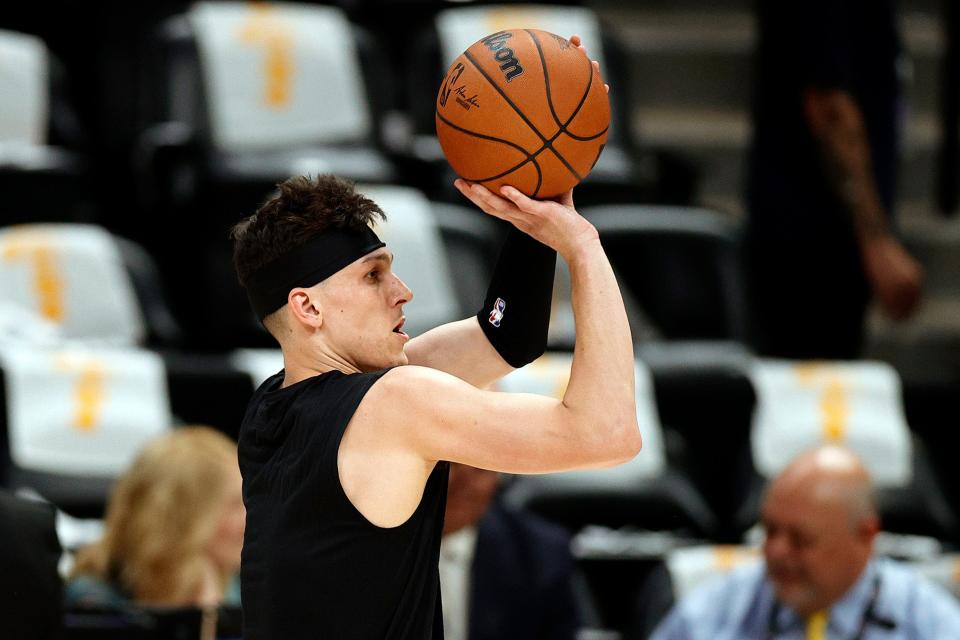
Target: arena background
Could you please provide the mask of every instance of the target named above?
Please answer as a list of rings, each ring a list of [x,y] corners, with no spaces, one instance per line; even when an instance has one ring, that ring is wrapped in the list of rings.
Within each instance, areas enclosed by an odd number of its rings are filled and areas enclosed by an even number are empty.
[[[228,225],[255,209],[279,179],[296,172],[344,172],[396,209],[398,222],[384,233],[401,257],[397,269],[419,295],[407,313],[412,333],[477,310],[502,232],[458,199],[432,133],[433,101],[445,64],[434,20],[438,12],[468,8],[475,3],[345,1],[337,5],[357,53],[329,63],[353,78],[339,87],[369,107],[369,120],[352,133],[342,130],[303,144],[232,139],[210,121],[214,90],[205,84],[183,2],[57,2],[37,0],[3,8],[0,29],[36,36],[50,54],[43,92],[50,99],[46,116],[33,114],[41,129],[22,139],[0,137],[0,364],[4,381],[0,421],[0,476],[6,489],[43,496],[62,510],[60,541],[68,553],[94,536],[112,481],[147,437],[182,424],[209,424],[235,438],[247,397],[277,361],[235,282],[229,260]],[[614,132],[603,162],[578,192],[578,203],[600,228],[628,299],[638,354],[638,408],[657,425],[636,465],[600,478],[518,479],[505,482],[504,499],[561,523],[571,532],[592,616],[583,637],[619,637],[636,615],[636,601],[678,549],[704,553],[695,571],[706,574],[728,567],[757,540],[753,527],[761,483],[783,462],[775,455],[823,440],[843,441],[890,475],[879,491],[886,530],[882,551],[906,559],[960,594],[960,473],[954,460],[960,414],[960,228],[957,216],[957,11],[945,0],[910,0],[900,3],[901,34],[906,51],[906,114],[897,193],[897,220],[904,242],[926,269],[925,304],[909,322],[897,324],[871,312],[864,358],[852,363],[771,361],[753,356],[740,257],[744,170],[750,131],[750,68],[757,36],[750,1],[639,0],[581,4],[597,18],[603,41],[586,45],[601,52],[614,106]],[[549,356],[528,375],[512,378],[503,388],[553,393],[563,388],[572,335],[568,285],[559,271]],[[30,113],[24,92],[0,86],[0,115]],[[277,34],[269,22],[247,34],[268,56]],[[540,15],[541,7],[511,8],[488,22]],[[41,223],[72,223],[91,227],[13,227]],[[74,617],[74,637],[88,637]],[[843,425],[830,421],[839,403]]]

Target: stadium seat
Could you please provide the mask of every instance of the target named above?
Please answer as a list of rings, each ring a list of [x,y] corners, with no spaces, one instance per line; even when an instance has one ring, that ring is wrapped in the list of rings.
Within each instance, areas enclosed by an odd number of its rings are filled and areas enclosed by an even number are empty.
[[[669,442],[678,441],[671,449],[671,463],[686,473],[717,518],[717,528],[713,533],[713,540],[728,543],[740,542],[745,525],[740,522],[740,508],[751,494],[757,477],[750,454],[750,432],[756,397],[749,375],[752,356],[743,345],[733,342],[685,341],[653,341],[636,346],[636,355],[651,371],[659,418]]]
[[[132,346],[140,343],[146,338],[146,327],[132,281],[125,269],[121,250],[111,235],[102,228],[89,225],[43,224],[39,225],[22,225],[0,229],[0,258],[5,266],[0,272],[0,296],[6,309],[15,308],[32,314],[55,327],[59,336],[64,340],[93,342],[101,345]]]
[[[198,205],[205,220],[222,225],[252,211],[276,183],[290,175],[332,173],[367,182],[389,182],[395,175],[394,168],[379,148],[379,103],[388,93],[381,66],[374,63],[375,48],[336,7],[289,3],[197,2],[186,13],[164,21],[158,36],[159,53],[150,72],[154,81],[154,109],[146,118],[154,123],[142,135],[139,160],[147,196],[157,199],[160,210]]]
[[[685,477],[668,466],[648,370],[639,361],[635,369],[638,420],[644,440],[643,451],[630,462],[608,469],[541,475],[517,476],[504,492],[504,500],[515,507],[530,509],[575,531],[589,525],[675,532],[693,536],[709,535],[715,527],[714,517],[701,497]],[[552,353],[544,356],[525,368],[512,372],[498,383],[498,390],[509,392],[527,392],[561,398],[567,385],[572,355]]]
[[[665,560],[674,550],[704,544],[703,540],[684,537],[669,533],[589,526],[585,528],[573,537],[571,547],[579,567],[585,576],[597,611],[597,620],[593,625],[607,633],[600,638],[615,637],[625,640],[639,640],[649,637],[649,630],[637,634],[638,624],[650,618],[655,623],[672,603],[672,588]]]
[[[750,456],[749,440],[751,420],[755,404],[755,394],[748,375],[753,354],[742,344],[734,341],[685,340],[666,340],[626,283],[623,273],[617,270],[637,357],[651,373],[659,420],[669,444],[667,450],[670,466],[679,470],[691,481],[716,518],[716,528],[710,532],[721,542],[739,542],[744,529],[738,512],[754,486],[756,476]],[[558,261],[548,345],[551,350],[573,351],[575,336],[569,276],[563,261]],[[622,256],[626,261],[629,255],[624,244]],[[738,287],[735,279],[730,287]]]
[[[728,216],[711,210],[671,206],[606,205],[581,208],[581,213],[596,226],[611,262],[621,278],[621,286],[629,291],[663,340],[729,340],[747,343],[750,334],[745,311],[746,295],[739,258],[740,225]]]
[[[450,6],[439,11],[433,18],[433,24],[423,29],[404,53],[407,57],[404,85],[412,132],[407,153],[421,163],[419,175],[434,176],[423,188],[440,199],[459,198],[451,185],[454,175],[444,159],[435,132],[435,101],[440,82],[448,67],[463,50],[486,35],[505,28],[537,28],[568,37],[574,34],[580,35],[587,46],[591,57],[599,61],[605,78],[618,87],[618,91],[611,94],[612,123],[608,142],[594,169],[577,191],[579,202],[630,202],[645,197],[636,153],[630,133],[629,88],[622,50],[613,33],[602,26],[593,10],[580,6],[544,4],[487,4],[479,6]]]
[[[757,561],[759,557],[759,549],[755,547],[730,545],[705,545],[680,548],[671,550],[667,556],[666,561],[671,578],[674,595],[677,600],[682,599],[705,582],[716,576],[721,575],[747,563]]]
[[[165,350],[161,354],[164,364],[171,411],[177,423],[210,426],[222,432],[234,440],[238,438],[240,426],[246,410],[247,403],[255,388],[248,374],[235,366],[231,354],[198,352],[179,350]]]
[[[0,260],[4,266],[0,271],[0,332],[7,340],[42,339],[51,342],[67,341],[101,345],[168,347],[177,345],[182,339],[182,331],[168,304],[164,284],[154,259],[143,247],[129,240],[112,235],[105,229],[96,225],[52,223],[0,227]],[[30,318],[29,323],[15,318]]]
[[[628,630],[624,635],[624,640],[641,640],[647,638],[675,604],[702,584],[745,564],[758,561],[759,551],[757,547],[730,545],[712,545],[708,544],[674,548],[668,551],[660,562],[647,575],[637,594],[634,616]]]
[[[0,489],[0,566],[4,567],[0,582],[1,588],[7,596],[0,603],[4,638],[19,639],[53,640],[60,638],[62,583],[58,570],[61,552],[57,537],[54,510],[48,505],[25,499]]]
[[[278,349],[237,349],[230,356],[230,360],[233,367],[248,377],[253,388],[257,388],[269,377],[275,374],[284,368],[282,352]]]
[[[931,536],[941,540],[957,540],[957,519],[934,475],[923,444],[911,433],[903,409],[900,381],[893,367],[877,362],[800,362],[757,359],[750,372],[758,399],[751,438],[754,465],[763,478],[773,477],[801,452],[822,443],[834,442],[848,447],[860,457],[871,474],[877,493],[881,518],[885,529],[892,532]],[[745,513],[748,518],[756,516],[760,492],[758,488]]]
[[[220,308],[230,308],[242,296],[231,268],[230,226],[255,210],[269,195],[276,184],[292,175],[331,173],[370,183],[390,182],[397,174],[380,143],[381,104],[393,93],[374,44],[335,7],[288,3],[198,2],[185,13],[166,20],[158,30],[155,56],[144,74],[153,94],[136,154],[142,209],[168,222],[149,236],[141,239],[173,281],[192,284],[170,292],[191,347],[213,350],[270,345],[270,338],[262,331],[247,332],[247,317],[236,327],[221,325]],[[197,256],[195,261],[183,261],[183,255]]]
[[[960,469],[953,454],[960,444],[960,436],[952,425],[960,423],[960,408],[956,400],[960,395],[960,380],[928,381],[903,378],[903,394],[904,410],[912,432],[922,444],[931,462],[932,470],[938,484],[943,490],[949,504],[960,505]],[[960,538],[953,541],[955,546],[960,546]]]
[[[169,428],[172,423],[162,360],[155,354],[143,350],[72,348],[39,349],[33,346],[7,346],[0,349],[0,366],[3,378],[3,401],[0,413],[0,467],[4,486],[13,490],[28,488],[72,515],[80,517],[97,517],[101,515],[113,480],[126,469],[140,449],[148,440]]]
[[[548,350],[573,351],[576,339],[576,331],[569,266],[562,259],[558,259],[556,264],[550,323],[548,338]],[[615,267],[615,274],[621,286],[621,293],[630,328],[634,346],[651,341],[660,341],[662,337],[629,290],[622,287],[623,277]]]
[[[4,195],[0,205],[0,218],[7,224],[30,222],[73,221],[90,220],[94,215],[88,185],[90,168],[88,160],[81,151],[83,134],[75,113],[66,95],[64,71],[59,61],[53,57],[42,40],[34,36],[0,29],[0,93],[3,97],[3,107],[0,111],[0,190]]]

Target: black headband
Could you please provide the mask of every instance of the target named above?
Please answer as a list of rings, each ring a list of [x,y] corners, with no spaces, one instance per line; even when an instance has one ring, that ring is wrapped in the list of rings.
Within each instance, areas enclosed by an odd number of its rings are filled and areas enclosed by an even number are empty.
[[[322,281],[361,257],[385,245],[368,226],[359,230],[345,229],[329,230],[312,237],[304,244],[263,266],[249,277],[246,284],[247,294],[252,308],[261,320],[286,304],[290,290],[297,287],[310,287]]]

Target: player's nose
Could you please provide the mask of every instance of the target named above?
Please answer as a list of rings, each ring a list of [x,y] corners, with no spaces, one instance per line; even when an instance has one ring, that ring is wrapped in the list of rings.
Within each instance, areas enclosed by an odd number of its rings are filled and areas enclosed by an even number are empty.
[[[399,305],[409,303],[413,298],[413,292],[399,277],[395,277],[395,304]]]

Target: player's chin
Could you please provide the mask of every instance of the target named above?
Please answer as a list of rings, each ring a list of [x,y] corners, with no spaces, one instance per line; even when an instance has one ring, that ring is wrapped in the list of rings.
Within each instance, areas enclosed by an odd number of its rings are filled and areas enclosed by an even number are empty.
[[[398,352],[394,353],[390,359],[390,363],[387,365],[388,367],[397,366],[401,366],[409,364],[409,359],[405,351],[401,348]]]

